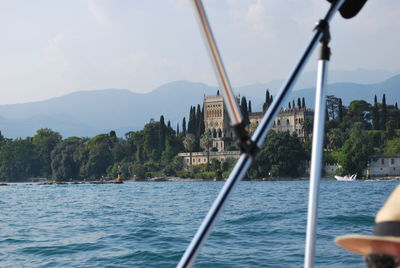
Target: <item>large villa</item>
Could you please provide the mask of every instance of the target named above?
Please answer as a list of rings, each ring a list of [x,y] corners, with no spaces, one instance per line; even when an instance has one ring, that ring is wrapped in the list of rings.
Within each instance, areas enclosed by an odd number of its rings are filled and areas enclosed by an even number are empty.
[[[206,152],[192,152],[191,158],[189,153],[180,153],[177,155],[183,158],[184,166],[187,167],[193,165],[205,164],[212,159],[217,159],[221,161],[231,158],[238,159],[240,155],[240,151],[234,150],[228,150],[235,142],[235,133],[229,123],[229,118],[224,103],[223,97],[219,95],[213,96],[205,96],[203,101],[204,109],[204,116],[205,132],[208,133],[212,140],[212,147],[216,149],[208,153]],[[282,109],[278,116],[275,118],[272,130],[279,132],[288,131],[291,133],[297,133],[297,135],[301,140],[305,140],[307,136],[304,126],[305,119],[313,120],[314,110],[303,108],[298,108]],[[264,112],[254,112],[249,114],[249,130],[251,134],[254,131],[262,119]]]

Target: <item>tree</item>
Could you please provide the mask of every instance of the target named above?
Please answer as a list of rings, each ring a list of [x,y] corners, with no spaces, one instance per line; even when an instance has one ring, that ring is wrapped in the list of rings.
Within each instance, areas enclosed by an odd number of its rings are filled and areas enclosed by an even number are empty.
[[[301,123],[304,134],[304,137],[307,142],[313,130],[313,123],[310,119],[309,117],[305,117],[303,121]]]
[[[246,97],[243,96],[241,100],[241,102],[240,106],[243,117],[243,122],[245,126],[248,126],[249,124],[249,115],[247,103]]]
[[[388,122],[387,120],[386,127],[386,134],[388,139],[392,139],[396,137],[396,132],[395,130],[396,126],[396,122],[393,120],[389,120]]]
[[[3,135],[2,134],[0,130],[0,148],[2,143],[4,140],[5,140]]]
[[[60,134],[51,130],[47,128],[42,128],[37,131],[35,135],[32,139],[32,142],[38,155],[39,159],[39,171],[40,175],[46,178],[50,177],[52,173],[51,168],[51,153],[54,148],[57,144],[61,142],[62,138]]]
[[[197,114],[197,123],[198,123],[196,135],[198,139],[200,137],[202,136],[205,130],[204,115],[204,108],[203,106],[201,110],[200,107],[200,105],[198,105]]]
[[[177,135],[179,135],[179,123],[177,123],[176,134]]]
[[[271,97],[272,97],[269,92],[269,89],[267,89],[266,92],[265,103],[264,101],[263,108],[263,112],[267,112],[266,111],[270,105],[271,103]]]
[[[187,132],[193,134],[195,134],[195,128],[196,122],[195,124],[196,118],[195,111],[195,107],[192,107],[191,105],[190,109],[188,125]]]
[[[80,164],[81,155],[79,151],[84,144],[85,140],[75,137],[70,137],[57,144],[51,154],[51,161],[52,175],[53,179],[61,181],[80,178],[79,172],[81,163]]]
[[[277,133],[271,130],[266,140],[262,146],[254,164],[253,170],[250,175],[253,178],[259,178],[268,176],[295,177],[301,175],[304,170],[304,162],[306,159],[306,155],[300,141],[296,135],[292,136],[289,132],[285,132]]]
[[[252,108],[250,99],[248,105],[248,111],[250,115],[252,112]]]
[[[381,128],[380,123],[380,115],[379,108],[377,100],[377,96],[375,94],[374,99],[374,105],[372,109],[372,123],[373,129],[378,130],[382,129]]]
[[[164,117],[162,114],[160,117],[159,135],[158,145],[158,149],[160,152],[164,151],[165,147],[166,139],[166,128],[165,124]]]
[[[301,108],[304,108],[302,109],[306,108],[305,101],[305,99],[306,98],[302,97],[302,103]]]
[[[301,105],[301,100],[298,96],[297,103],[297,107],[298,109],[302,108]]]
[[[29,138],[23,139],[18,138],[14,140],[8,139],[3,140],[0,152],[0,179],[5,180],[10,180],[21,181],[28,178],[35,177],[39,175],[39,160],[35,147],[32,142],[32,138],[28,137]]]
[[[338,98],[332,95],[328,95],[327,98],[326,105],[328,112],[329,119],[330,119],[334,120],[337,116],[339,112],[338,110],[340,101],[340,98]]]
[[[130,169],[130,172],[134,178],[145,179],[146,177],[146,170],[143,164],[137,163],[135,163],[131,165],[129,169]]]
[[[192,163],[192,152],[195,146],[195,138],[193,134],[189,133],[188,133],[184,139],[183,142],[183,144],[186,150],[189,151],[190,166]]]
[[[212,148],[213,142],[213,141],[209,134],[203,134],[200,140],[200,144],[201,148],[202,148],[207,151],[207,164],[209,164],[210,163],[209,158],[209,154],[211,146]]]
[[[338,118],[340,123],[343,122],[343,115],[344,117],[343,113],[343,109],[342,100],[343,99],[339,98],[338,114]]]
[[[86,153],[85,151],[86,156],[82,166],[81,174],[92,179],[99,179],[107,175],[107,170],[113,163],[112,150],[115,144],[113,137],[107,134],[100,134],[90,139],[85,147]],[[149,124],[155,124],[154,122]]]
[[[384,154],[387,156],[392,156],[396,155],[400,153],[400,138],[395,138],[393,139],[387,140],[384,147]]]
[[[371,105],[365,101],[363,100],[355,100],[350,103],[348,110],[348,115],[353,122],[363,122],[364,124],[368,124],[367,122],[369,121],[370,117]]]
[[[383,127],[384,128],[385,128],[387,120],[387,111],[386,98],[385,94],[383,94],[382,101],[382,111],[381,126],[384,131]]]
[[[373,143],[371,139],[365,132],[361,123],[356,123],[351,130],[349,138],[345,142],[343,146],[340,150],[339,163],[342,167],[342,175],[349,174],[355,174],[362,175],[362,171],[367,167],[368,160],[373,153],[373,148],[369,145]]]
[[[328,131],[326,135],[326,145],[327,149],[334,150],[336,150],[342,147],[344,140],[344,134],[342,130],[338,128],[333,128]]]
[[[182,131],[183,135],[186,135],[186,121],[185,116],[182,121]]]

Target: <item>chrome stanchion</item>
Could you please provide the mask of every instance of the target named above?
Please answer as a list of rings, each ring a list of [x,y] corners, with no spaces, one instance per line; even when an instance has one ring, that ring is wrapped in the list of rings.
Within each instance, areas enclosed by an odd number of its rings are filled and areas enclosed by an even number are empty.
[[[326,21],[320,21],[317,27],[321,29],[323,33],[321,41],[321,48],[320,59],[318,62],[318,69],[315,104],[314,121],[310,176],[310,183],[308,208],[307,227],[305,251],[304,268],[310,268],[314,267],[316,229],[319,188],[319,184],[323,165],[322,164],[324,143],[325,127],[326,92],[327,70],[328,64],[330,57],[330,51],[328,44],[330,40],[329,25]]]

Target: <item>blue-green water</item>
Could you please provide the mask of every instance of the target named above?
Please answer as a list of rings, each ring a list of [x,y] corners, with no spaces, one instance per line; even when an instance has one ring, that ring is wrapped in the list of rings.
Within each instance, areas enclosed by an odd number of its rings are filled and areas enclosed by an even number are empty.
[[[175,267],[223,184],[219,182],[160,182],[154,183],[138,182],[119,185],[16,185],[0,187],[0,267]],[[241,182],[230,201],[196,262],[196,267],[301,267],[303,263],[308,191],[308,181],[285,181],[281,182]],[[334,236],[347,233],[371,233],[375,214],[398,182],[394,181],[364,181],[348,182],[322,181],[318,225],[316,267],[364,267],[361,257],[348,253],[333,244]]]

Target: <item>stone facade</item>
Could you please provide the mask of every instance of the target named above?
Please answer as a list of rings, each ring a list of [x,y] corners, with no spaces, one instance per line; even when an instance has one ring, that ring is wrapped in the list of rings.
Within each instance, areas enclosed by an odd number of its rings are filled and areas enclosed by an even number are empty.
[[[296,108],[292,109],[283,109],[278,115],[275,119],[272,128],[273,131],[280,132],[288,131],[292,133],[296,132],[299,138],[303,141],[306,139],[306,132],[304,128],[304,123],[307,117],[312,123],[314,116],[314,111],[310,109],[302,108]],[[254,130],[258,125],[261,121],[263,114],[261,111],[256,113],[252,113],[249,115],[250,123],[250,130]],[[312,135],[310,133],[308,136]]]
[[[240,155],[240,151],[225,151],[234,141],[236,137],[233,128],[230,126],[228,113],[225,108],[223,96],[216,95],[204,97],[204,114],[205,132],[209,134],[213,141],[212,147],[217,148],[217,152],[210,152],[210,159],[216,159],[223,161],[228,158],[238,159]],[[303,124],[305,118],[309,118],[312,122],[313,118],[313,112],[312,110],[301,108],[303,109],[290,109],[282,110],[275,120],[272,129],[278,132],[287,131],[287,129],[291,133],[296,132],[300,139],[305,139],[305,134]],[[192,161],[190,162],[190,153],[180,153],[177,155],[183,158],[185,168],[191,165],[207,164],[207,152],[192,152]],[[249,129],[250,133],[252,133],[261,121],[264,113],[262,112],[249,113],[250,124]]]
[[[191,157],[192,162],[190,164],[190,153],[180,153],[177,155],[183,158],[183,164],[184,168],[188,168],[190,165],[194,165],[207,164],[207,152],[193,152]],[[210,152],[209,155],[209,161],[211,162],[212,159],[216,159],[222,162],[229,158],[238,159],[240,156],[240,151],[226,151],[222,152]]]
[[[205,132],[209,133],[213,140],[213,147],[217,148],[219,152],[223,152],[227,146],[229,146],[231,142],[234,138],[234,132],[229,123],[229,117],[225,108],[224,104],[224,100],[222,96],[218,95],[214,96],[204,97],[204,110]]]
[[[365,172],[365,175],[369,177],[395,177],[400,176],[400,155],[397,155],[393,156],[373,156],[369,162],[369,166]]]

